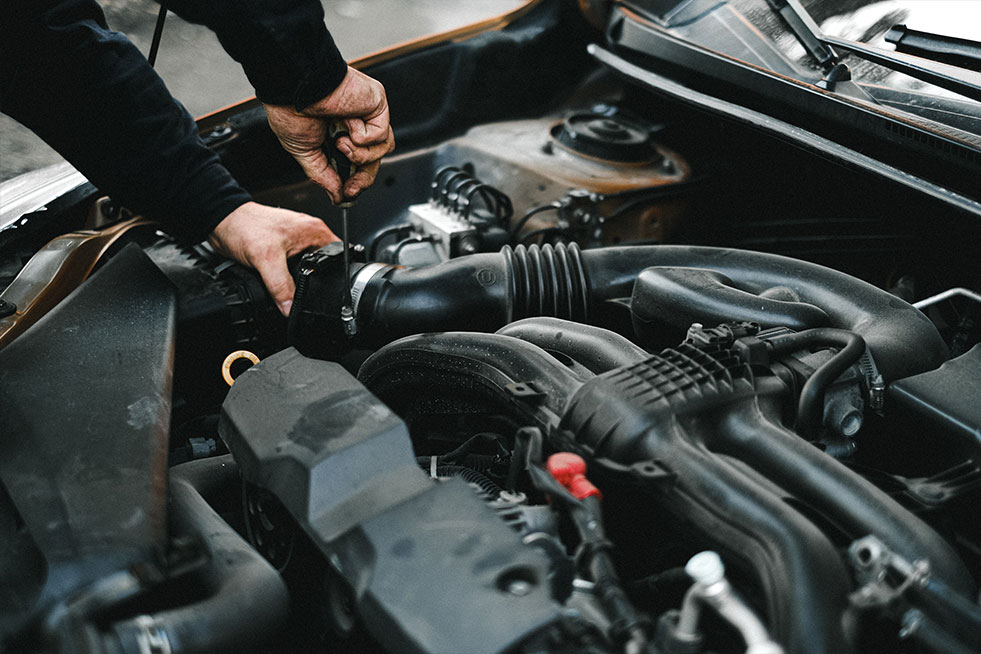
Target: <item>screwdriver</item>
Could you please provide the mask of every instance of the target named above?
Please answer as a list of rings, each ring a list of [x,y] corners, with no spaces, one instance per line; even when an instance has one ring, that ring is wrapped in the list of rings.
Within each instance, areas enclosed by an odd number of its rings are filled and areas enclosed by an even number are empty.
[[[343,253],[344,283],[344,293],[340,314],[345,334],[350,338],[357,334],[357,326],[354,313],[351,289],[349,257],[348,210],[355,205],[355,200],[343,200],[335,205],[341,210],[341,233]],[[329,164],[338,175],[341,182],[341,193],[343,199],[343,187],[347,180],[356,172],[356,168],[350,161],[337,147],[338,140],[345,136],[349,137],[349,133],[340,122],[335,121],[331,124],[328,134],[328,139],[323,148]]]

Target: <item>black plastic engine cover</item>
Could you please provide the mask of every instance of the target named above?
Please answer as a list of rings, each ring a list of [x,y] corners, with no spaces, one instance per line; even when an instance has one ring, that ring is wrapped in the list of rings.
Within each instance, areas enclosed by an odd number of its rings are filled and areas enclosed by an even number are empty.
[[[234,455],[246,480],[273,492],[354,591],[358,613],[375,638],[394,652],[503,652],[559,618],[560,607],[550,599],[547,582],[548,562],[538,551],[526,546],[460,479],[436,484],[418,467],[405,424],[340,365],[304,357],[291,347],[257,364],[238,377],[223,406],[219,432]]]
[[[978,373],[981,369],[981,344],[966,353],[945,363],[938,369],[898,380],[889,387],[886,401],[890,417],[898,424],[915,432],[920,443],[932,450],[957,450],[949,455],[953,461],[962,460],[965,455],[981,462],[981,395]]]
[[[0,352],[0,595],[0,650],[3,636],[17,630],[20,622],[50,609],[51,605],[117,571],[151,569],[162,562],[166,535],[166,471],[177,304],[173,286],[136,245],[125,248],[41,320]]]

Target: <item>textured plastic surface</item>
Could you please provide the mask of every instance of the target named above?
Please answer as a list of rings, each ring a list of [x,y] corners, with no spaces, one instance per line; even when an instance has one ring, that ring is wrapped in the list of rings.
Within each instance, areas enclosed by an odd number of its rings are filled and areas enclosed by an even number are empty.
[[[652,267],[641,271],[634,286],[631,301],[631,311],[635,332],[642,336],[645,342],[650,342],[653,336],[662,341],[669,332],[677,340],[691,324],[698,322],[711,326],[726,322],[749,321],[758,323],[764,328],[782,326],[799,331],[808,328],[830,325],[830,318],[821,308],[805,302],[774,299],[735,288],[731,279],[715,271],[693,268]],[[645,335],[652,330],[655,335]]]
[[[388,650],[404,652],[502,652],[558,619],[560,607],[551,600],[547,585],[548,562],[540,552],[524,544],[460,479],[436,484],[418,467],[405,424],[340,365],[306,358],[290,348],[262,361],[239,376],[224,405],[219,428],[247,480],[273,492],[355,592],[356,609],[370,630]]]
[[[163,553],[166,524],[166,472],[176,305],[172,285],[135,245],[123,250],[54,309],[0,353],[0,479],[10,501],[5,508],[16,507],[16,514],[0,521],[23,521],[23,528],[0,538],[15,550],[0,547],[0,587],[11,591],[0,593],[0,634],[7,632],[28,611],[46,606],[113,572],[158,563]]]
[[[914,423],[919,427],[924,438],[930,438],[932,433],[943,435],[934,445],[947,448],[952,444],[947,439],[954,438],[959,447],[966,448],[976,460],[981,460],[981,357],[981,345],[977,345],[968,352],[945,363],[938,369],[896,381],[888,388],[886,404],[889,415],[899,417],[906,424]]]

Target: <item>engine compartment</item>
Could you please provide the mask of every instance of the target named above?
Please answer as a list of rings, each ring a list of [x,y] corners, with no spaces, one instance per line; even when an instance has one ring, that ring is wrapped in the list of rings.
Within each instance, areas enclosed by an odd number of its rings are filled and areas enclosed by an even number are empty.
[[[503,42],[553,61],[546,27],[532,26],[448,46],[440,65],[474,75],[447,74],[449,96],[494,79],[465,115],[406,110],[405,140],[353,211],[350,270],[337,243],[292,261],[298,290],[288,322],[280,318],[255,275],[200,245],[179,244],[149,223],[78,200],[16,238],[1,264],[7,290],[55,294],[58,252],[99,246],[94,275],[75,275],[61,301],[0,348],[2,572],[6,588],[0,634],[11,651],[174,652],[182,651],[359,652],[969,652],[981,649],[981,532],[975,507],[981,495],[981,306],[969,296],[934,297],[949,288],[977,289],[981,227],[954,207],[658,96],[572,54],[529,102],[487,100],[528,84],[521,61],[500,54]],[[272,143],[260,108],[243,106],[202,122],[202,132],[258,200],[321,216],[337,231],[337,211]],[[399,76],[425,67],[434,55],[426,52],[376,66],[397,107],[409,94]],[[357,330],[346,329],[339,316],[346,276],[352,285]],[[81,232],[44,241],[87,220],[107,242]],[[87,354],[62,375],[80,342]]]

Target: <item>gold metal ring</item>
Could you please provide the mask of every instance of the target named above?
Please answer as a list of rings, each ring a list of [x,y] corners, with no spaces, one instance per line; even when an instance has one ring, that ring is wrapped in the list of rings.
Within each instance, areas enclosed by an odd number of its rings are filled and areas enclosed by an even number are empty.
[[[221,369],[222,376],[225,382],[231,387],[234,383],[234,379],[231,375],[231,366],[237,361],[243,359],[249,360],[253,365],[259,363],[260,360],[258,356],[251,352],[246,350],[237,350],[229,354],[224,360]]]

